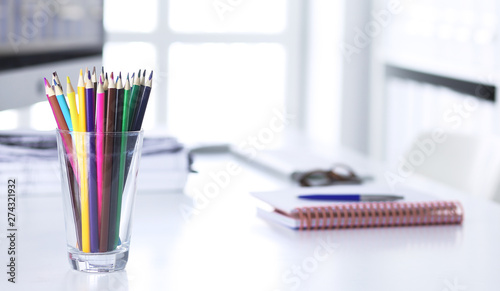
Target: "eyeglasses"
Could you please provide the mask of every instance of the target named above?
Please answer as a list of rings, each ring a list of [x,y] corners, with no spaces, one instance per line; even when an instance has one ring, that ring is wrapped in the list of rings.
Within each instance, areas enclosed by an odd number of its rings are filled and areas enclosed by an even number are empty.
[[[316,170],[304,172],[294,172],[292,175],[292,180],[299,182],[301,186],[306,187],[312,187],[332,185],[345,184],[361,184],[365,180],[370,178],[366,177],[361,178],[349,167],[345,165],[341,164],[334,164],[331,169],[327,170]]]

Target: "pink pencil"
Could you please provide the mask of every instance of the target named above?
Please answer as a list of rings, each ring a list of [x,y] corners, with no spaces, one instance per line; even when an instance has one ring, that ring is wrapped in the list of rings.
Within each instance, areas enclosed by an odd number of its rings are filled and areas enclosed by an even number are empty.
[[[98,230],[100,235],[101,219],[102,197],[103,164],[103,159],[104,161],[103,152],[103,144],[104,136],[103,138],[104,126],[104,94],[102,78],[101,76],[97,86],[96,103],[96,150],[97,172],[98,212]]]

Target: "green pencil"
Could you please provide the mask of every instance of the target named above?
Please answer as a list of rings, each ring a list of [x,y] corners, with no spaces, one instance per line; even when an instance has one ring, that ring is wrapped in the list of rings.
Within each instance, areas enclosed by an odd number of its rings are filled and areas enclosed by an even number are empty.
[[[119,232],[121,211],[122,195],[123,197],[125,174],[125,169],[127,149],[127,136],[124,134],[128,131],[129,125],[129,115],[130,113],[129,108],[131,93],[130,82],[127,74],[127,79],[124,88],[123,116],[122,119],[122,134],[120,157],[118,188],[117,206],[116,219],[115,242],[118,243],[119,239]]]
[[[137,111],[139,102],[139,96],[140,86],[141,88],[140,79],[141,71],[140,69],[136,78],[135,78],[131,92],[130,106],[129,111],[130,124],[128,129],[132,131],[133,124],[134,119],[135,121],[135,116],[137,115]]]

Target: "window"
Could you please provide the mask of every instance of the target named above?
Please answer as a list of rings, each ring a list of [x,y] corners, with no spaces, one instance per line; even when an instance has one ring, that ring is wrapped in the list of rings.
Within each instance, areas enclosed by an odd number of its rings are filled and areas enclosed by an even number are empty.
[[[145,128],[167,128],[169,132],[185,141],[221,141],[238,142],[257,131],[269,122],[271,109],[296,111],[300,103],[298,99],[301,89],[301,30],[303,1],[227,0],[203,1],[195,0],[142,0],[140,6],[134,1],[105,0],[104,20],[107,37],[104,53],[105,68],[122,70],[155,69],[155,79],[152,99]],[[128,8],[118,17],[113,9],[124,6]]]

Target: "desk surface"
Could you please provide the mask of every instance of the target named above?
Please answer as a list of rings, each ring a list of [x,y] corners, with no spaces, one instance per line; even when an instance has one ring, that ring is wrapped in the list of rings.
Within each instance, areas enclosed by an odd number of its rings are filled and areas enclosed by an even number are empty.
[[[0,200],[0,263],[3,267],[0,277],[0,290],[271,290],[450,290],[495,290],[500,286],[500,207],[492,202],[464,196],[445,187],[415,178],[419,187],[429,189],[443,197],[462,200],[465,210],[465,218],[463,226],[447,226],[365,229],[298,232],[258,219],[255,214],[256,201],[249,195],[248,191],[277,189],[287,185],[286,181],[266,174],[228,155],[198,156],[197,167],[202,172],[189,178],[187,193],[191,195],[213,183],[215,174],[225,169],[231,160],[242,167],[242,172],[220,182],[224,184],[207,199],[197,199],[197,204],[187,195],[179,193],[137,193],[129,261],[125,271],[111,274],[88,274],[72,271],[67,263],[61,197],[57,196],[39,198],[23,197],[18,202],[19,220],[17,284],[8,283],[5,272],[7,263],[6,218],[6,203],[4,197]],[[22,180],[18,185],[22,192]]]

